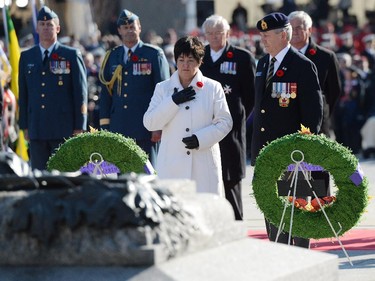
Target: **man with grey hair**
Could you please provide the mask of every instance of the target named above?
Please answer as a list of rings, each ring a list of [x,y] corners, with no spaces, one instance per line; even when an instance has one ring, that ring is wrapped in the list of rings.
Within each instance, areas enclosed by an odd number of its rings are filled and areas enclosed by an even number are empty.
[[[255,97],[253,129],[251,151],[252,165],[256,164],[256,159],[261,149],[268,143],[285,135],[298,132],[301,128],[301,124],[310,129],[311,133],[318,133],[321,125],[323,110],[322,97],[315,65],[290,45],[292,34],[292,28],[286,15],[279,13],[270,13],[257,22],[257,28],[260,32],[261,40],[268,54],[261,58],[257,65],[255,81]],[[281,232],[276,242],[289,243],[302,247],[309,248],[309,240],[304,238],[292,237],[293,241],[289,241],[289,233]],[[266,217],[266,228],[268,236],[271,241],[276,241],[278,230],[274,224],[279,222],[270,222]]]
[[[312,32],[312,27],[313,23],[311,18],[305,11],[295,11],[290,13],[288,17],[293,30],[291,44],[293,46],[313,62],[317,66],[319,81],[323,96],[323,121],[320,132],[325,134],[328,138],[330,135],[331,124],[330,120],[333,110],[340,96],[341,90],[341,85],[339,75],[339,65],[335,53],[327,49],[317,45],[311,38]]]
[[[220,82],[226,95],[226,99],[233,119],[233,127],[230,133],[220,142],[220,146],[222,167],[222,173],[226,198],[232,205],[235,215],[236,220],[243,220],[243,215],[241,181],[245,177],[246,167],[246,121],[249,116],[254,104],[254,84],[255,60],[252,54],[247,50],[231,45],[228,41],[230,31],[230,27],[226,19],[218,15],[212,15],[205,20],[202,27],[207,40],[209,44],[205,48],[205,55],[200,69],[204,75]]]

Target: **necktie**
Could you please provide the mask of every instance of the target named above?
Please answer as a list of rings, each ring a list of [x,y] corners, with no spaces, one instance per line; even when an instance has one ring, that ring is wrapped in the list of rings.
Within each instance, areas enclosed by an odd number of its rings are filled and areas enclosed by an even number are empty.
[[[268,87],[270,81],[273,76],[274,68],[274,64],[276,60],[277,59],[273,57],[271,60],[269,67],[269,68],[266,81],[266,87]]]
[[[46,64],[48,60],[48,55],[49,51],[46,49],[44,52],[43,65],[47,65]]]
[[[132,52],[132,50],[130,49],[128,49],[127,58],[127,63],[131,60]]]

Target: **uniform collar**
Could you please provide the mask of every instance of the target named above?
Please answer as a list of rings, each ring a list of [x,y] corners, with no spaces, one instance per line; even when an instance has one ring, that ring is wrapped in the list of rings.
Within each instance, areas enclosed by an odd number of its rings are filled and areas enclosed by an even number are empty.
[[[50,46],[47,50],[48,50],[48,56],[50,56],[55,47],[55,45],[58,43],[56,42]],[[40,50],[43,58],[44,55],[44,51],[47,49],[43,48],[39,43]]]
[[[140,43],[139,41],[138,43],[131,48],[130,48],[132,52],[133,53],[134,53]],[[125,55],[126,53],[127,55],[129,48],[124,45],[123,46],[125,51]]]
[[[305,46],[300,49],[299,48],[299,52],[303,53],[301,54],[306,54],[306,52],[309,46],[308,42]]]
[[[210,50],[210,54],[213,62],[215,62],[221,57],[223,53],[226,48],[226,46],[223,47],[223,48],[216,52],[217,51],[214,51],[211,47]]]
[[[204,88],[203,77],[203,75],[201,71],[199,69],[197,73],[195,76],[189,85],[189,86],[193,86],[194,90],[200,90],[200,89]],[[178,74],[178,71],[175,71],[170,78],[171,84],[171,90],[173,90],[175,88],[179,89],[177,90],[179,91],[183,89],[183,88],[180,82]]]
[[[289,43],[285,48],[280,51],[275,57],[276,58],[278,63],[281,63],[285,56],[289,50],[291,46],[290,45]],[[269,57],[269,61],[270,61],[272,57],[270,55]]]

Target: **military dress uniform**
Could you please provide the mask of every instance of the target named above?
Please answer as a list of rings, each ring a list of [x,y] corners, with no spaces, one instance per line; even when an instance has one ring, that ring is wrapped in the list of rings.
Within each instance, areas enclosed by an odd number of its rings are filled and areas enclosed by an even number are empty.
[[[312,133],[319,133],[323,115],[323,101],[316,68],[314,64],[290,45],[288,45],[287,51],[274,75],[270,78],[269,83],[266,83],[269,66],[271,60],[269,53],[260,59],[257,65],[255,81],[255,98],[252,142],[251,147],[251,164],[255,165],[256,159],[261,149],[270,142],[285,135],[295,133],[301,129],[301,124],[309,128]],[[267,16],[257,23],[257,28],[261,31],[265,31],[285,27],[289,22],[286,16],[280,13],[274,13]],[[268,236],[271,241],[275,241],[278,229],[271,223],[266,220],[266,225]],[[293,237],[296,245],[304,247],[309,247],[309,240],[303,238]],[[289,233],[282,232],[278,238],[278,242],[283,243],[288,243]]]
[[[87,90],[86,69],[80,51],[74,48],[69,47],[56,42],[51,54],[48,58],[47,62],[43,65],[42,60],[41,48],[37,45],[21,53],[19,64],[19,125],[22,130],[27,129],[30,141],[31,164],[33,168],[41,170],[46,169],[46,162],[55,148],[66,139],[72,136],[74,130],[85,130],[87,125]],[[50,141],[52,144],[52,149],[41,150],[35,151],[36,147],[32,143],[41,141]]]
[[[334,52],[318,45],[313,42],[310,37],[308,46],[305,55],[308,58],[315,64],[318,71],[318,75],[319,81],[323,96],[323,119],[321,128],[320,133],[324,133],[325,135],[330,136],[330,132],[331,126],[330,118],[335,106],[338,101],[341,94],[341,84],[339,74],[339,66],[338,61]]]
[[[295,133],[301,129],[301,124],[309,128],[312,133],[318,133],[320,129],[322,119],[323,105],[319,83],[317,79],[317,71],[315,65],[291,46],[272,79],[268,87],[264,87],[269,63],[269,54],[259,60],[256,71],[255,86],[255,90],[256,94],[255,98],[253,130],[251,153],[252,164],[255,165],[255,160],[263,146],[269,142],[285,135]]]
[[[249,51],[238,47],[233,46],[227,43],[223,52],[219,59],[213,62],[211,55],[211,49],[208,44],[205,48],[205,55],[200,69],[204,75],[220,82],[226,95],[226,99],[233,119],[233,127],[229,134],[219,143],[220,147],[222,166],[222,172],[226,197],[231,204],[234,210],[236,219],[240,221],[243,217],[242,199],[240,182],[245,177],[246,169],[246,121],[254,105],[254,90],[255,60]]]
[[[103,87],[100,99],[100,123],[102,129],[106,129],[112,132],[120,133],[127,137],[133,138],[137,143],[150,157],[150,160],[153,166],[156,154],[156,143],[151,142],[151,132],[146,129],[143,124],[143,116],[147,109],[157,83],[169,78],[169,66],[163,51],[158,47],[140,41],[129,61],[125,63],[125,50],[123,46],[116,47],[108,52],[106,58],[103,62],[101,73],[101,81],[113,81],[113,85],[107,85]]]

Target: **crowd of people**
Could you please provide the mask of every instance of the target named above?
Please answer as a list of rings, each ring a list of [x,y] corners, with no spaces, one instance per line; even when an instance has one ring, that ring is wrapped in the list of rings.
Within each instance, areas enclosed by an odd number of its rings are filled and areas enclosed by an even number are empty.
[[[241,181],[245,176],[247,159],[253,166],[262,147],[272,140],[298,131],[302,123],[314,133],[322,133],[350,148],[354,153],[369,157],[375,152],[375,81],[373,73],[375,69],[375,36],[370,25],[364,29],[349,27],[340,34],[334,32],[329,24],[318,29],[309,14],[300,10],[286,14],[273,12],[260,19],[254,28],[244,31],[245,22],[239,6],[234,19],[241,19],[241,31],[235,30],[223,16],[213,15],[204,20],[200,34],[180,35],[173,29],[168,29],[163,37],[153,32],[142,32],[141,19],[134,13],[125,9],[121,11],[117,20],[117,35],[94,34],[89,42],[79,42],[71,37],[58,39],[60,28],[59,16],[45,5],[38,13],[37,30],[40,42],[32,46],[24,46],[19,63],[19,128],[24,132],[29,144],[30,164],[33,169],[44,170],[49,157],[64,140],[94,127],[122,134],[133,139],[148,155],[160,178],[187,178],[196,181],[198,192],[209,192],[226,198],[233,207],[235,219],[243,220]],[[270,240],[275,240],[278,228],[266,220],[267,231]],[[295,246],[309,247],[309,240],[294,237]],[[278,242],[287,243],[289,233],[281,233]]]

